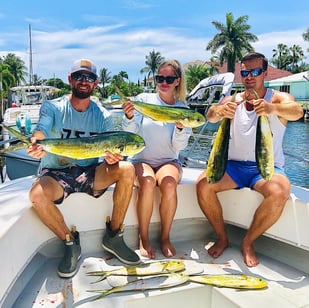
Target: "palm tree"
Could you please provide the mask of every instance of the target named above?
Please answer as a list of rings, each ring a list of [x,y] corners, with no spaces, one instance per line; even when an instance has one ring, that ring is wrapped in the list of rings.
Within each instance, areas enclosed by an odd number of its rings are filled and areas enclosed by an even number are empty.
[[[111,72],[108,71],[108,69],[103,67],[100,71],[99,74],[99,81],[102,85],[102,89],[100,89],[100,90],[102,97],[107,97],[106,89],[105,89],[107,82],[108,84],[111,80],[112,79]]]
[[[4,63],[3,59],[0,58],[0,90],[4,92],[8,91],[9,88],[14,86],[15,82],[15,78],[13,74],[10,71],[10,66],[5,63]]]
[[[307,30],[302,34],[304,40],[309,42],[309,28],[305,29]],[[307,50],[309,53],[309,48]]]
[[[271,61],[274,65],[275,64],[278,69],[286,69],[290,61],[289,56],[289,49],[287,45],[281,43],[277,45],[277,49],[273,49],[273,57]]]
[[[294,44],[293,46],[289,48],[290,52],[291,68],[291,70],[294,74],[296,69],[297,71],[297,63],[303,60],[304,58],[304,53],[302,48],[300,47],[302,46],[296,45]]]
[[[187,88],[188,92],[191,92],[194,87],[202,80],[212,75],[212,74],[209,67],[207,65],[201,64],[197,64],[193,65],[189,65],[189,66],[185,73],[186,77],[187,84]]]
[[[150,52],[148,56],[146,56],[146,60],[145,63],[147,66],[142,69],[141,69],[140,73],[143,73],[148,72],[148,77],[147,75],[148,79],[151,73],[154,81],[155,81],[155,75],[160,64],[164,61],[164,57],[161,56],[160,52],[157,52],[154,50]]]
[[[254,49],[250,43],[258,41],[257,36],[249,32],[251,26],[247,24],[248,19],[248,15],[241,16],[234,21],[234,17],[232,13],[226,13],[226,24],[216,21],[211,22],[216,28],[219,32],[214,37],[207,45],[206,50],[210,50],[214,54],[218,51],[219,60],[221,65],[225,62],[227,62],[227,72],[235,72],[235,63],[242,58],[244,53],[247,52],[253,51]]]
[[[15,79],[14,86],[20,85],[22,82],[25,83],[26,83],[25,76],[27,76],[26,67],[24,61],[20,58],[15,55],[15,54],[10,53],[6,55],[6,56],[3,60],[3,62],[9,66],[9,69],[10,71],[13,75]]]
[[[121,80],[128,79],[126,80],[130,79],[128,77],[128,73],[125,71],[120,71],[118,74],[119,77],[123,79]]]

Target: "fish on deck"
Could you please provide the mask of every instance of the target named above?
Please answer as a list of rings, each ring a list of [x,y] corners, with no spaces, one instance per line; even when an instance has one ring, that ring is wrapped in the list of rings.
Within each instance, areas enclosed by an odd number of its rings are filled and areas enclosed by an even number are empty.
[[[167,273],[185,271],[185,265],[182,261],[174,260],[170,261],[158,261],[146,263],[137,266],[131,267],[123,267],[116,269],[108,271],[98,271],[88,272],[87,275],[94,276],[101,276],[96,282],[102,281],[109,276],[146,276],[162,274]]]
[[[216,275],[199,275],[189,276],[189,281],[193,282],[221,287],[240,289],[263,289],[267,287],[267,281],[257,277],[240,274],[220,274]]]
[[[189,281],[189,276],[185,274],[181,273],[172,273],[168,274],[164,274],[153,276],[148,277],[140,279],[137,279],[126,284],[114,287],[110,289],[100,290],[87,290],[87,292],[99,293],[100,295],[93,300],[97,300],[103,298],[113,293],[126,292],[139,291],[152,290],[168,288],[177,286],[185,283]]]

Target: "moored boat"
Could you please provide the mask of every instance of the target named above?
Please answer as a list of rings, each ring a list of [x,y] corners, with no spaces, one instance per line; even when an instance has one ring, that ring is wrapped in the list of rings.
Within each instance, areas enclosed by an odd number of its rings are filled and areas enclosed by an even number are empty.
[[[184,168],[183,178],[178,188],[178,206],[170,237],[178,253],[173,259],[188,261],[188,270],[213,274],[240,274],[253,275],[268,281],[268,288],[260,290],[248,290],[240,292],[236,289],[215,287],[191,282],[167,289],[113,294],[96,301],[92,301],[97,295],[86,291],[90,290],[111,288],[115,283],[115,278],[92,284],[97,278],[85,275],[88,271],[118,268],[122,264],[102,250],[101,241],[105,226],[105,219],[111,212],[113,186],[97,200],[83,193],[76,193],[67,198],[59,208],[63,214],[68,225],[76,225],[80,235],[83,256],[79,264],[77,275],[70,279],[59,279],[56,273],[57,265],[62,255],[62,245],[52,232],[40,222],[30,205],[28,192],[35,177],[21,178],[1,185],[0,190],[0,237],[1,264],[0,307],[40,307],[44,306],[89,307],[150,307],[173,305],[179,307],[222,307],[258,307],[271,303],[272,307],[305,307],[309,305],[309,245],[308,232],[309,210],[309,189],[293,186],[291,195],[279,220],[256,243],[256,250],[260,259],[260,264],[253,268],[245,267],[239,248],[243,234],[250,224],[252,216],[262,197],[259,193],[248,189],[232,190],[219,193],[219,198],[223,205],[224,214],[231,245],[218,259],[211,259],[206,250],[208,244],[214,241],[212,229],[198,207],[195,190],[195,181],[202,169]],[[138,230],[135,204],[137,191],[134,191],[125,220],[125,230],[124,234],[127,244],[138,251]],[[152,240],[158,247],[159,221],[158,205],[159,201],[159,192],[157,191],[155,202],[155,210],[150,223]],[[157,260],[165,260],[157,248]]]

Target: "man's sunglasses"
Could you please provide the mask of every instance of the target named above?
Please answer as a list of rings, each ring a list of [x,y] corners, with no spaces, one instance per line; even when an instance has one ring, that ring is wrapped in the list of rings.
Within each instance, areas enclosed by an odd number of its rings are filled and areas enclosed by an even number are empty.
[[[180,77],[174,76],[167,76],[165,77],[161,75],[156,75],[155,78],[156,82],[159,83],[163,83],[165,80],[167,84],[172,84],[175,80],[179,78]]]
[[[85,80],[87,82],[91,83],[95,82],[95,81],[97,78],[97,76],[93,74],[84,73],[78,72],[76,72],[71,74],[73,80],[77,81],[81,81]]]
[[[255,69],[247,70],[241,70],[240,73],[242,77],[246,77],[250,74],[252,77],[256,77],[262,74],[262,72],[263,72],[265,71],[261,68],[253,68]]]

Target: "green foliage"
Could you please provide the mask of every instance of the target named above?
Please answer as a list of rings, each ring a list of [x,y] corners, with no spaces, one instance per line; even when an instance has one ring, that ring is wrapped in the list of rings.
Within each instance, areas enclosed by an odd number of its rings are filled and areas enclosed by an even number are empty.
[[[189,66],[185,73],[187,82],[187,91],[189,92],[202,80],[217,73],[217,69],[215,66],[207,65],[189,65]]]
[[[248,19],[248,15],[241,16],[235,20],[232,13],[226,13],[226,19],[225,24],[217,21],[213,21],[212,23],[218,31],[218,32],[211,41],[207,44],[206,50],[210,50],[214,55],[217,51],[221,66],[225,62],[227,62],[227,72],[235,72],[235,63],[242,58],[245,52],[249,52],[255,50],[249,42],[254,42],[258,41],[257,36],[249,32],[251,26],[247,24]]]
[[[273,64],[279,69],[287,70],[292,72],[293,73],[297,73],[306,70],[306,66],[307,65],[302,62],[305,57],[302,48],[298,45],[294,45],[290,47],[284,44],[278,44],[277,49],[273,49],[273,58],[271,59],[271,63]]]

